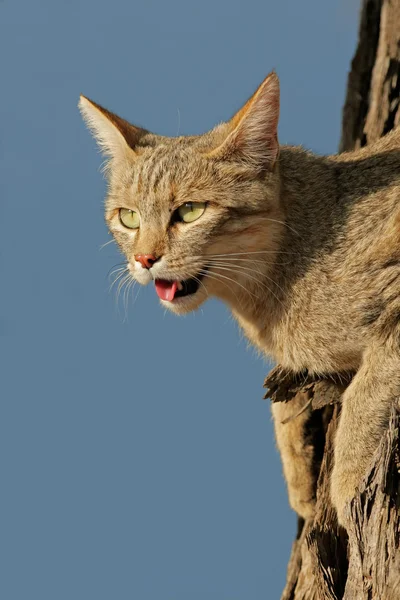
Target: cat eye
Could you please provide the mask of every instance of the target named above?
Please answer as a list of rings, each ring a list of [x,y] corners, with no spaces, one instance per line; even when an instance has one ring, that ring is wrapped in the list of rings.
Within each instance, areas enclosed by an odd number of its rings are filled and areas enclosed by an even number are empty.
[[[140,224],[139,214],[132,210],[124,208],[119,208],[119,217],[122,224],[126,227],[131,229],[135,229],[139,228]]]
[[[179,207],[176,212],[178,218],[176,219],[186,223],[190,223],[195,221],[200,218],[203,214],[205,210],[206,206],[206,202],[187,202]]]

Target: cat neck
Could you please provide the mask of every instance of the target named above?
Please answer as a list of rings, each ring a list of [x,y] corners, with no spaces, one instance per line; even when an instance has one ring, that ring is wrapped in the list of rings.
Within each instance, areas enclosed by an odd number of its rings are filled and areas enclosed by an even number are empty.
[[[296,299],[293,290],[296,283],[303,276],[314,256],[329,243],[331,229],[334,225],[334,215],[338,207],[338,189],[335,163],[330,158],[317,156],[298,147],[283,146],[280,150],[279,162],[277,166],[280,180],[277,208],[274,215],[275,225],[273,235],[268,235],[269,241],[260,250],[260,256],[267,257],[257,281],[247,281],[246,290],[240,289],[236,295],[232,294],[228,300],[232,313],[251,342],[268,353],[274,355],[276,331],[282,322],[287,318]]]

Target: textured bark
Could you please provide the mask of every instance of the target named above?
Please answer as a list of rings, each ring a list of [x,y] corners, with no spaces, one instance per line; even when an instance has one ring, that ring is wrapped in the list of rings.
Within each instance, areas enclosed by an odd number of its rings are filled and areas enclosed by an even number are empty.
[[[400,0],[364,0],[362,4],[358,46],[352,62],[343,114],[342,134],[340,146],[341,152],[364,146],[374,141],[395,127],[400,121]]]
[[[332,464],[334,437],[340,413],[340,402],[342,393],[351,380],[352,374],[340,374],[334,379],[311,378],[304,374],[296,376],[277,368],[270,373],[265,382],[268,389],[266,396],[275,401],[290,401],[299,393],[307,393],[312,409],[323,411],[324,425],[323,456],[317,486],[316,516],[307,522],[300,520],[298,536],[293,546],[288,568],[287,581],[281,600],[400,600],[400,452],[399,433],[400,419],[400,401],[393,409],[388,430],[377,451],[372,469],[360,487],[359,493],[351,505],[351,526],[347,532],[338,526],[335,512],[330,502],[329,487],[329,476]]]
[[[400,600],[400,443],[399,438],[400,416],[400,401],[394,406],[388,429],[375,456],[373,465],[350,507],[350,524],[347,531],[339,527],[329,494],[329,475],[331,471],[335,433],[340,415],[340,399],[353,374],[341,373],[328,379],[310,377],[305,373],[297,376],[277,366],[267,377],[265,385],[268,389],[266,396],[275,402],[289,402],[298,394],[307,393],[312,410],[321,411],[324,432],[315,439],[316,455],[323,456],[317,483],[316,517],[306,522],[299,519],[298,535],[293,545],[287,573],[287,581],[281,600]],[[340,149],[345,151],[364,146],[390,131],[400,122],[400,0],[362,0],[358,46],[352,62],[343,114],[343,122]]]

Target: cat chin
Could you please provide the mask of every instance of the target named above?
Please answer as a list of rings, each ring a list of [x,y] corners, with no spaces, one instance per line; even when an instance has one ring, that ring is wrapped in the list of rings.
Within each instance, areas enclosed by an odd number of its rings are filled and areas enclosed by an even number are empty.
[[[177,297],[172,301],[168,301],[160,300],[162,306],[166,308],[172,312],[178,315],[183,315],[193,311],[200,307],[207,298],[206,294],[205,294],[200,290],[193,294],[182,297]]]

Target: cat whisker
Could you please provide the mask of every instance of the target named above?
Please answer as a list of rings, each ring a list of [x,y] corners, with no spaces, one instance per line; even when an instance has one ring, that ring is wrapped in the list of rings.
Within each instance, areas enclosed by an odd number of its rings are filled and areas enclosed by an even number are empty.
[[[122,295],[122,303],[124,311],[124,317],[123,321],[124,323],[127,319],[127,295],[129,292],[130,287],[132,283],[132,279],[130,278],[126,281]]]
[[[266,274],[257,269],[252,269],[245,265],[237,265],[233,263],[227,263],[224,261],[212,261],[212,265],[229,268],[233,270],[241,271],[244,273],[250,272],[262,276],[260,277],[265,277],[275,285],[283,292],[285,292],[280,285]]]
[[[110,278],[114,275],[121,272],[125,272],[127,269],[127,267],[121,267],[117,269],[115,269],[110,273],[108,277]]]
[[[112,243],[116,243],[115,239],[112,239],[107,242],[103,244],[99,247],[99,251],[101,250],[108,245]]]
[[[218,273],[210,273],[210,271],[201,270],[200,273],[204,278],[207,278],[212,279],[221,283],[226,287],[227,287],[229,291],[233,293],[238,303],[242,305],[236,293],[232,288],[232,287],[228,285],[225,281],[221,280]]]
[[[238,273],[242,274],[253,281],[259,286],[261,286],[268,290],[275,298],[278,302],[282,303],[281,299],[277,296],[271,288],[261,281],[260,281],[255,277],[248,273],[248,269],[239,265],[231,265],[227,266],[223,264],[215,264],[214,262],[214,266],[219,269],[220,269],[234,273]],[[283,292],[283,289],[273,280],[266,275],[261,273],[258,271],[253,270],[253,272],[261,276],[265,277],[275,285]]]
[[[207,260],[207,262],[213,262],[222,259],[225,261],[230,261],[234,263],[239,262],[246,262],[251,264],[268,265],[272,267],[275,266],[282,266],[287,265],[292,263],[288,262],[284,262],[273,260],[275,261],[259,260],[251,258],[226,257],[222,257],[220,258],[212,258]]]
[[[130,274],[128,272],[120,281],[118,285],[116,296],[116,302],[118,306],[119,297],[122,289],[129,279],[130,278]]]
[[[277,250],[264,250],[262,251],[252,251],[238,252],[234,252],[219,254],[210,254],[205,256],[204,258],[210,258],[226,256],[238,256],[243,255],[266,254],[280,254],[295,255],[299,253],[295,252],[289,252]],[[192,258],[201,259],[202,257],[200,256],[196,256]]]
[[[251,258],[247,258],[229,257],[224,258],[223,256],[219,257],[211,258],[209,259],[207,255],[207,262],[210,262],[215,260],[219,260],[222,258],[227,261],[233,261],[248,262],[262,264],[268,264],[267,262],[263,260],[259,260]]]
[[[213,275],[217,276],[219,278],[223,278],[228,280],[242,288],[246,293],[255,298],[259,298],[258,297],[236,280],[233,279],[229,277],[219,273],[213,272]],[[208,271],[204,271],[206,277],[209,272],[210,271]]]
[[[106,277],[108,277],[109,278],[113,273],[119,271],[120,269],[116,267],[127,268],[127,263],[125,262],[122,263],[118,263],[109,269],[109,270]],[[114,269],[116,270],[113,270]]]
[[[142,288],[140,287],[142,286],[139,286],[135,296],[134,295],[132,305],[134,305],[139,295]],[[134,285],[132,288],[132,292],[134,289]]]
[[[247,255],[252,253],[246,252],[241,253],[217,254],[212,255],[194,256],[189,258],[189,264],[187,263],[170,265],[173,270],[179,273],[179,278],[186,276],[181,270],[191,270],[187,277],[192,277],[192,273],[198,271],[203,268],[205,263],[210,264],[223,258],[224,261],[241,262],[249,262],[250,264],[269,265],[273,266],[276,265],[282,266],[291,263],[287,262],[281,262],[274,260],[272,263],[265,260],[259,260],[252,258],[240,258],[239,255]]]
[[[124,322],[128,320],[128,304],[130,292],[134,289],[136,283],[135,279],[131,276],[130,281],[128,281],[127,285],[126,285],[123,297],[124,308],[125,314],[123,323]]]
[[[206,293],[207,297],[209,297],[209,294],[207,289],[204,285],[203,283],[198,277],[194,276],[193,279],[199,283],[204,289]]]
[[[114,279],[109,287],[109,291],[110,293],[113,287],[121,278],[122,277],[126,274],[126,270],[124,268]]]

